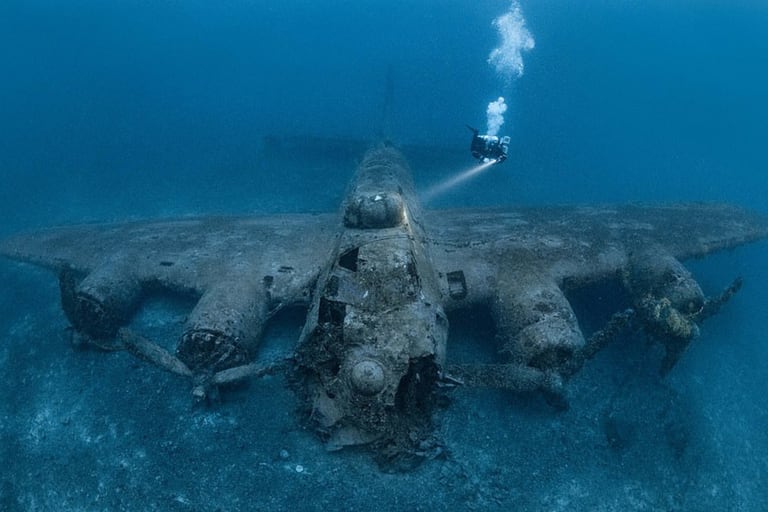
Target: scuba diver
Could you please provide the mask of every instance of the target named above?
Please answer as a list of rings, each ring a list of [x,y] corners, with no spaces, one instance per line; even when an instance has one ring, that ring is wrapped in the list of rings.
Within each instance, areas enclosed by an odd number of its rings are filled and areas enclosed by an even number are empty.
[[[499,137],[494,135],[480,135],[478,130],[467,125],[467,126],[473,133],[470,149],[473,157],[477,159],[482,163],[487,163],[493,161],[498,164],[503,162],[507,158],[508,148],[510,137],[508,136]]]

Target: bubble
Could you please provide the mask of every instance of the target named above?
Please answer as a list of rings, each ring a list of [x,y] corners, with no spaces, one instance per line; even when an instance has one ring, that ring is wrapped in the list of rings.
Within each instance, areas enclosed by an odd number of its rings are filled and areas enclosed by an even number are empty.
[[[498,31],[501,41],[499,46],[490,53],[488,61],[505,80],[511,81],[522,75],[524,71],[523,52],[533,49],[535,45],[535,40],[525,25],[525,20],[521,8],[515,0],[511,5],[509,11],[493,20],[493,25]]]
[[[490,103],[487,108],[487,134],[496,136],[504,122],[504,114],[507,110],[507,106],[503,97],[499,97],[497,100]]]

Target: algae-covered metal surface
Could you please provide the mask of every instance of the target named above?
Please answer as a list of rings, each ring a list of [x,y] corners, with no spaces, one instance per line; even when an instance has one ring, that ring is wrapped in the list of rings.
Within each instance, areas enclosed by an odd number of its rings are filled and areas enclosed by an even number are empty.
[[[681,260],[700,257],[765,237],[768,229],[764,218],[736,206],[708,204],[592,206],[424,211],[417,200],[407,162],[399,151],[382,145],[368,151],[359,166],[338,214],[300,214],[245,217],[211,217],[55,228],[11,237],[0,244],[0,251],[8,257],[49,268],[59,275],[63,309],[73,328],[74,345],[125,351],[188,379],[196,400],[216,402],[221,386],[278,372],[290,372],[305,412],[296,422],[308,421],[331,450],[353,445],[368,445],[384,468],[411,468],[421,460],[442,455],[446,448],[431,426],[436,405],[449,389],[462,385],[496,387],[513,392],[539,392],[554,408],[568,408],[567,381],[613,338],[631,325],[657,340],[665,350],[660,371],[669,372],[699,330],[700,322],[717,311],[740,287],[738,279],[721,294],[708,299]],[[449,312],[486,310],[495,325],[495,359],[484,364],[448,364]],[[175,345],[127,328],[148,297],[182,297],[194,302]],[[629,297],[625,307],[614,309],[601,327],[585,338],[567,294],[597,284],[614,283]],[[287,358],[256,364],[260,339],[271,318],[285,308],[306,308],[306,318],[294,352]]]

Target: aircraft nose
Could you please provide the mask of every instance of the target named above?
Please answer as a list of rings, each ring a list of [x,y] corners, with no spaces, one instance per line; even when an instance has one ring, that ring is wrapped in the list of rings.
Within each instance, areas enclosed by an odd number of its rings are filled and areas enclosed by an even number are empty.
[[[380,363],[376,361],[368,359],[357,362],[352,366],[350,374],[350,379],[353,389],[358,393],[365,396],[371,396],[380,392],[386,386],[386,378],[384,369]]]

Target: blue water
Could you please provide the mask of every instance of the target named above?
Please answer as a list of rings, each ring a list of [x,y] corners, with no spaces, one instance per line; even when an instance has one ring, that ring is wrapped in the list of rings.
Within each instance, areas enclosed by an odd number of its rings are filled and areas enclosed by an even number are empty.
[[[389,69],[394,83],[392,137],[394,141],[457,152],[451,171],[471,166],[465,123],[483,127],[487,103],[503,94],[509,106],[503,131],[512,137],[509,160],[435,202],[439,206],[678,201],[724,201],[768,213],[768,66],[768,4],[747,0],[585,2],[573,0],[541,0],[520,2],[536,46],[524,55],[525,73],[508,84],[485,61],[499,39],[490,22],[509,8],[508,1],[395,2],[379,0],[189,1],[4,0],[0,8],[0,235],[57,224],[196,214],[336,210],[355,160],[333,165],[322,162],[286,172],[266,167],[259,157],[263,136],[320,136],[374,140],[379,128]],[[561,419],[544,410],[530,410],[502,395],[485,395],[460,401],[444,426],[469,470],[433,470],[423,495],[413,492],[413,476],[367,476],[360,485],[372,489],[369,496],[350,483],[356,476],[344,472],[346,460],[318,449],[317,463],[343,480],[335,489],[270,476],[270,487],[231,484],[223,496],[197,488],[191,473],[145,467],[134,487],[157,495],[145,498],[101,490],[91,477],[62,479],[0,474],[0,508],[47,509],[64,495],[72,509],[149,508],[207,509],[255,508],[261,494],[272,505],[316,491],[319,505],[337,499],[358,506],[393,498],[393,488],[402,490],[401,510],[441,506],[543,510],[594,509],[602,502],[606,510],[765,510],[768,480],[768,426],[766,320],[768,309],[768,245],[763,242],[689,265],[708,293],[715,293],[737,275],[745,276],[746,287],[706,329],[667,382],[685,413],[691,444],[701,451],[671,465],[619,454],[613,460],[599,435],[599,421],[578,414]],[[54,334],[64,326],[52,277],[2,262],[2,331],[20,347],[30,332]],[[39,447],[25,451],[25,435],[13,433],[10,409],[4,409],[3,441],[8,454],[27,453],[25,471],[46,461],[83,466],[85,475],[100,471],[121,476],[73,439],[53,454]],[[61,357],[43,366],[59,377],[84,358],[55,339]],[[23,383],[3,378],[3,397],[47,396],[45,389],[24,389]],[[117,447],[129,462],[140,449],[161,460],[150,441],[125,441]],[[439,169],[414,168],[415,179],[421,190],[443,177]],[[200,464],[254,464],[254,460],[216,458],[201,448]],[[537,424],[552,437],[546,447],[529,446]],[[596,461],[577,470],[573,463],[589,452],[593,442]],[[97,374],[78,377],[83,387],[104,385]],[[27,352],[26,371],[32,371],[42,347]],[[618,384],[596,369],[595,386]],[[585,396],[598,391],[582,380],[574,385]],[[123,359],[104,362],[104,369],[131,364]],[[54,342],[39,333],[31,340],[47,347]],[[491,478],[495,485],[492,497],[480,482]],[[141,384],[150,388],[156,373],[148,371]],[[173,410],[183,419],[186,403]],[[538,453],[543,459],[525,474]],[[194,450],[194,431],[185,442]]]
[[[506,2],[447,2],[438,8],[429,3],[343,2],[330,7],[323,2],[289,2],[285,7],[250,2],[120,2],[114,6],[90,1],[60,2],[6,2],[2,5],[2,115],[0,161],[8,183],[34,194],[55,180],[74,179],[84,185],[157,181],[168,188],[176,175],[206,183],[215,167],[244,172],[253,167],[254,144],[265,133],[373,137],[380,116],[387,70],[392,67],[395,89],[393,135],[400,141],[466,146],[464,123],[483,125],[486,102],[502,94],[508,96],[507,132],[513,136],[512,155],[502,178],[485,180],[488,189],[502,181],[504,198],[519,202],[697,199],[729,200],[760,208],[764,189],[760,171],[768,161],[761,143],[768,124],[768,71],[760,63],[768,48],[763,32],[768,24],[768,9],[755,2],[642,2],[584,6],[577,2],[534,2],[522,6],[537,44],[525,57],[525,74],[507,87],[485,60],[498,39],[490,21],[506,10]]]

